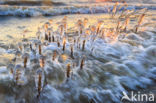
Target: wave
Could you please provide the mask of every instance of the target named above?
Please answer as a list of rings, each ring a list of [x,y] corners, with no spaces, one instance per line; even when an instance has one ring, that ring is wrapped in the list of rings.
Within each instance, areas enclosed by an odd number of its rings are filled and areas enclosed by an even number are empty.
[[[5,5],[1,5],[0,8],[0,16],[16,16],[25,17],[42,16],[53,16],[57,15],[72,14],[90,14],[95,13],[93,14],[100,13],[108,13],[108,7],[111,11],[113,8],[113,6],[111,5],[99,6],[95,5],[89,6],[83,6],[85,5],[81,6],[80,5],[78,6],[53,6],[55,7],[49,6],[13,6]],[[133,5],[129,6],[128,5],[127,9],[132,10],[132,9],[136,10],[146,8],[150,10],[156,10],[156,6],[131,6]],[[125,8],[121,8],[120,10],[124,9]]]
[[[18,6],[16,5],[22,6],[20,5],[27,6],[39,6],[46,5],[50,6],[55,5],[55,6],[66,5],[62,2],[58,2],[46,1],[28,1],[24,0],[26,1],[23,0],[21,1],[8,1],[0,2],[0,4],[5,5],[14,5]]]

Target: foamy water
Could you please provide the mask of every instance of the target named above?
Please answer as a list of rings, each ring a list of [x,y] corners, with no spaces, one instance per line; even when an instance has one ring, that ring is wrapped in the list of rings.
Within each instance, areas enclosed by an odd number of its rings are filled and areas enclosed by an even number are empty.
[[[89,14],[104,13],[108,13],[112,11],[114,3],[80,3],[82,4],[77,3],[73,2],[75,3],[71,3],[63,5],[57,6],[58,5],[47,6],[45,5],[41,6],[33,5],[35,6],[28,5],[30,6],[24,5],[26,6],[20,5],[0,5],[0,16],[13,16],[26,17],[30,17],[37,16],[35,17],[42,16],[53,16],[57,15],[72,14]],[[134,3],[130,4],[130,2],[128,7],[126,7],[127,10],[139,10],[145,8],[149,9],[150,10],[156,10],[155,2],[154,4],[132,4]],[[122,11],[125,8],[121,6],[122,4],[116,8],[120,10],[118,11]]]

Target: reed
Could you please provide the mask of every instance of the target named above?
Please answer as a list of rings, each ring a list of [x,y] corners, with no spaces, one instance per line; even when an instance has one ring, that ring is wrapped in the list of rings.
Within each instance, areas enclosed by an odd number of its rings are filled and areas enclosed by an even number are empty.
[[[117,1],[113,7],[112,13],[112,17],[114,17],[117,11],[118,2]]]
[[[87,27],[88,19],[89,18],[84,18],[83,24],[85,29]]]
[[[16,72],[16,77],[15,78],[17,84],[19,79],[20,74],[21,74],[19,69],[17,69]]]
[[[60,47],[60,43],[58,39],[57,42],[57,46]]]
[[[42,55],[42,48],[40,44],[39,47],[39,54]]]
[[[66,38],[63,38],[63,49],[61,50],[65,51],[66,43]]]
[[[72,59],[73,57],[74,59],[73,51],[74,53],[73,46],[72,44],[70,50],[71,48],[71,55],[70,53]]]
[[[24,62],[24,68],[28,67],[27,66],[28,57],[26,56],[25,55]]]
[[[96,31],[96,26],[90,26],[91,34],[91,35],[95,35]]]
[[[20,51],[22,52],[23,50],[22,44],[18,44],[20,45],[18,46]]]
[[[10,64],[6,67],[9,69],[11,74],[13,74],[14,70],[14,64]]]
[[[145,17],[145,13],[144,13],[142,14],[141,14],[138,20],[138,24],[136,26],[135,32],[137,33],[139,28],[143,21]]]
[[[51,34],[49,30],[48,41],[51,42]]]
[[[42,89],[42,75],[41,71],[38,75],[38,89],[37,87],[38,93],[38,95],[39,97]]]
[[[29,45],[30,47],[31,52],[33,50],[31,42]]]
[[[14,79],[17,84],[19,84],[19,81],[21,77],[22,72],[21,69],[22,66],[21,65],[17,65],[16,64],[15,69]]]
[[[125,32],[127,29],[127,27],[130,21],[130,18],[128,17],[127,16],[124,24],[125,25],[124,30]]]
[[[51,25],[53,24],[53,20],[51,18],[49,21],[50,26]]]
[[[66,72],[67,70],[66,74],[67,78],[70,78],[71,67],[70,64],[67,64],[67,68]]]
[[[95,28],[97,28],[96,33],[97,35],[99,33],[101,25],[102,25],[103,21],[98,21],[97,27]]]
[[[39,60],[40,64],[40,67],[43,68],[44,68],[45,64],[44,56],[43,58],[42,56]]]
[[[78,32],[80,36],[83,32],[83,28],[84,28],[82,20],[78,20],[77,22]]]
[[[48,36],[46,32],[45,34],[45,40],[49,41],[48,40]]]
[[[67,31],[67,17],[65,16],[62,23],[63,25],[63,27],[66,34]],[[66,17],[66,18],[65,19],[65,17]]]
[[[53,52],[52,61],[54,61],[55,60],[57,55],[57,51],[55,51]]]
[[[80,69],[83,69],[85,58],[83,57],[80,64]]]
[[[63,36],[64,34],[64,26],[62,25],[59,26],[60,31],[60,35]]]
[[[82,49],[83,52],[85,50],[85,46],[86,40],[83,40]]]
[[[48,40],[50,44],[52,40],[51,41],[51,37],[50,35]]]
[[[52,42],[55,42],[55,38],[53,34],[52,37]]]

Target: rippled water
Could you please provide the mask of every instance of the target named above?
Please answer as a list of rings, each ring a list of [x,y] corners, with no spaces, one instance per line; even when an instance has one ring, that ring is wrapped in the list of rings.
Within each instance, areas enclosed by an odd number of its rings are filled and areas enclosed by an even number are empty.
[[[61,46],[59,48],[56,41],[51,43],[45,42],[46,45],[42,44],[42,55],[45,56],[45,65],[43,70],[39,59],[43,58],[39,55],[38,47],[34,44],[38,42],[36,38],[36,32],[38,31],[38,27],[41,27],[44,23],[50,19],[54,20],[53,21],[53,30],[57,32],[59,23],[62,20],[63,16],[41,17],[24,18],[10,17],[0,17],[0,37],[1,35],[0,42],[0,67],[0,99],[2,103],[72,103],[119,103],[122,96],[122,91],[127,92],[131,90],[147,90],[149,85],[154,85],[156,78],[156,40],[155,21],[156,23],[155,11],[150,11],[146,17],[144,23],[147,25],[139,29],[139,33],[129,32],[123,32],[122,34],[127,36],[117,39],[116,41],[110,42],[106,39],[102,39],[98,37],[93,41],[94,36],[90,35],[86,37],[81,35],[79,42],[82,46],[83,41],[86,40],[85,47],[82,51],[82,47],[77,44],[73,44],[74,55],[74,60],[70,55],[71,50],[70,46],[74,40],[78,38],[76,31],[75,24],[78,19],[88,18],[89,22],[88,26],[91,25],[96,25],[98,20],[103,20],[104,22],[103,28],[112,28],[116,26],[114,20],[107,14],[87,14],[67,15],[67,19],[68,23],[67,27],[71,29],[68,32],[68,36],[72,36],[67,39],[66,37],[66,48],[63,53],[62,48],[63,39],[60,39]],[[40,94],[38,97],[38,89],[39,73],[42,78],[41,81],[41,85],[42,89]],[[23,61],[25,57],[25,53],[28,53],[29,55],[26,68],[23,67]],[[127,29],[132,29],[137,20],[134,18],[130,23]],[[67,70],[69,63],[71,68],[70,78],[67,78]],[[9,65],[14,57],[16,57],[15,67],[13,65]],[[17,52],[19,44],[20,45],[24,46],[23,50]],[[82,70],[81,68],[81,62],[84,57],[84,65]],[[52,60],[54,53],[56,51],[56,56],[55,60]],[[53,35],[57,38],[58,33],[54,31]],[[29,45],[32,42],[32,47],[35,51],[32,51]],[[17,81],[16,75],[21,75]],[[40,33],[44,33],[44,29],[42,28]],[[21,56],[17,54],[22,52]],[[13,68],[13,72],[12,74],[11,68]]]

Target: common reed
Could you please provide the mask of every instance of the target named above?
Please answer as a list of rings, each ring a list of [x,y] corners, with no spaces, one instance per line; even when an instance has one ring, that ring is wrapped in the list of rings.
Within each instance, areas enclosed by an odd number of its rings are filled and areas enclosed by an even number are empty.
[[[135,32],[137,33],[139,28],[143,21],[145,16],[145,13],[144,13],[140,15],[138,19],[138,24],[136,26]]]
[[[74,53],[73,55],[74,51],[73,46],[72,44],[70,47],[71,51],[71,55],[70,53],[71,58],[74,58]]]
[[[67,78],[70,78],[71,67],[70,64],[67,64],[67,68],[66,73]]]
[[[39,50],[39,54],[42,55],[42,48],[40,43],[38,48]]]
[[[83,52],[85,50],[85,46],[86,40],[83,40],[82,49]]]
[[[55,60],[57,55],[57,51],[55,51],[57,50],[53,51],[52,61],[54,61]]]
[[[42,68],[44,68],[45,64],[45,57],[43,56],[41,56],[39,60],[40,66]]]
[[[80,69],[83,69],[85,58],[83,57],[80,63]]]
[[[64,36],[63,41],[63,46],[62,50],[65,51],[66,45],[66,38]]]

